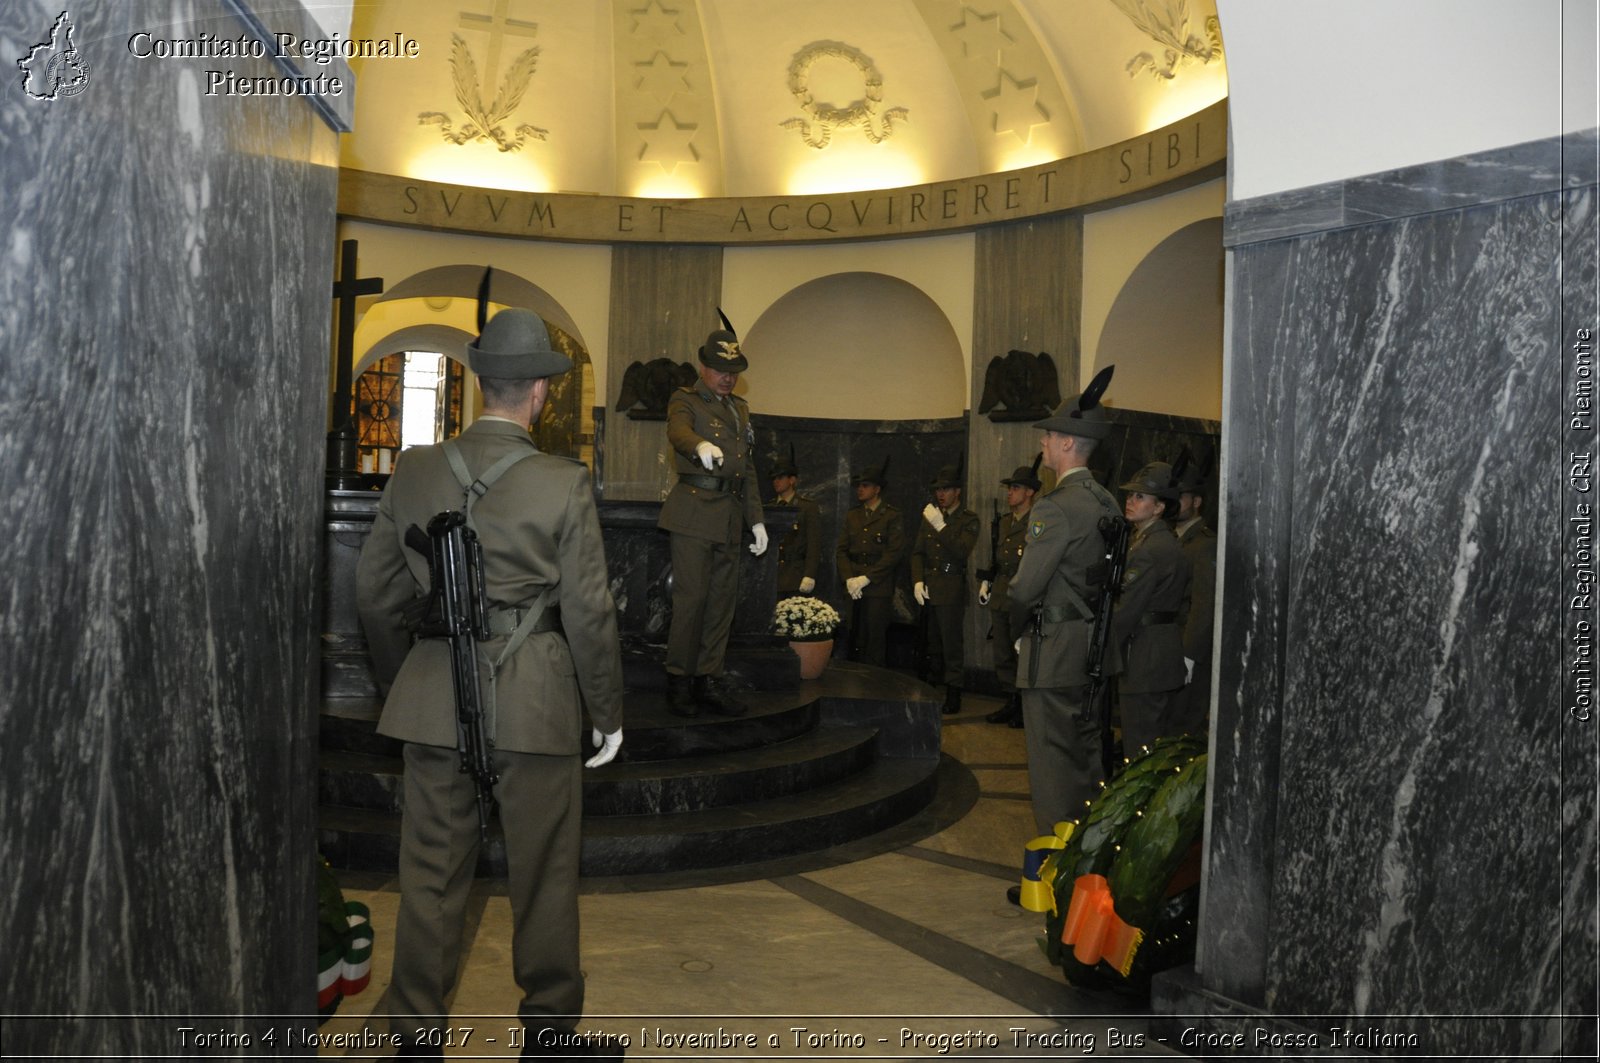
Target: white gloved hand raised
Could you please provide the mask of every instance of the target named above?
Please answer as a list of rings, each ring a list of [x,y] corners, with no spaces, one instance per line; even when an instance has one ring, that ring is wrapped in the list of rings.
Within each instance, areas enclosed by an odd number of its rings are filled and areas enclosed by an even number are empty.
[[[609,763],[616,755],[622,742],[622,732],[621,728],[609,734],[603,734],[597,727],[593,732],[593,741],[599,748],[595,754],[585,762],[585,767],[596,768]]]
[[[799,591],[803,594],[809,594],[815,589],[816,583],[815,579],[810,577],[803,577],[799,584]]]
[[[1185,657],[1184,661],[1186,669],[1186,673],[1185,686],[1192,682],[1194,673],[1195,660]]]
[[[696,445],[696,456],[706,470],[711,471],[715,465],[722,465],[724,458],[723,452],[715,445],[707,441],[702,441]]]
[[[944,529],[946,523],[944,513],[934,504],[930,503],[925,506],[922,514],[924,519],[933,527],[936,532]]]
[[[921,581],[917,581],[914,585],[914,598],[919,606],[927,605],[928,594],[926,584]]]
[[[870,582],[869,577],[862,575],[848,578],[845,582],[846,588],[849,595],[852,599],[860,599],[863,591]]]
[[[978,593],[979,605],[987,605],[991,597],[991,586],[989,581],[985,580],[980,582]]]
[[[763,523],[757,523],[751,527],[755,541],[749,548],[751,553],[756,556],[761,556],[766,551],[768,544],[768,536]]]

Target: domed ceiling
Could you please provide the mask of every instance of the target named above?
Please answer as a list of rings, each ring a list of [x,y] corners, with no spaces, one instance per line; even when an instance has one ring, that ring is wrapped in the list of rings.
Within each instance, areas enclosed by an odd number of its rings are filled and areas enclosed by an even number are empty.
[[[1226,95],[1226,74],[1213,0],[447,0],[357,0],[350,37],[416,40],[418,57],[358,59],[355,131],[343,139],[343,166],[434,181],[529,191],[672,197],[793,195],[905,186],[1027,167],[1134,137],[1198,111]]]

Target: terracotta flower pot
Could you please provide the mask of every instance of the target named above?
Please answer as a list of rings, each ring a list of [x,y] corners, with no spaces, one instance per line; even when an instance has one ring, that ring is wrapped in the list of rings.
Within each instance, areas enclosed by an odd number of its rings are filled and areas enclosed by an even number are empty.
[[[789,644],[800,660],[800,675],[802,679],[816,679],[824,672],[832,652],[834,641],[831,636],[820,639],[791,640]]]

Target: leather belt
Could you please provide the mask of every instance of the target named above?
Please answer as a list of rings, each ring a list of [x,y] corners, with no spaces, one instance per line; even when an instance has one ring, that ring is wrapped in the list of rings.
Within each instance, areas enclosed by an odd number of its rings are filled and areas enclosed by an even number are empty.
[[[739,477],[726,478],[706,475],[686,474],[679,474],[678,478],[679,482],[701,489],[725,493],[736,492],[739,488]]]
[[[1141,627],[1148,627],[1177,623],[1179,613],[1170,611],[1164,612],[1148,612],[1141,617],[1137,626]]]
[[[1086,622],[1093,618],[1081,616],[1078,610],[1070,606],[1052,605],[1046,605],[1039,608],[1040,617],[1043,622],[1050,623],[1055,623],[1073,620],[1081,620]]]
[[[847,557],[853,564],[866,564],[875,563],[882,559],[882,552],[867,554],[847,553]]]
[[[948,562],[932,566],[932,570],[934,573],[946,575],[965,573],[965,567],[964,563]]]
[[[513,634],[520,625],[527,611],[520,608],[495,608],[488,615],[488,627],[492,636],[503,637]],[[558,604],[547,607],[529,633],[534,634],[560,630],[561,624],[560,608]]]

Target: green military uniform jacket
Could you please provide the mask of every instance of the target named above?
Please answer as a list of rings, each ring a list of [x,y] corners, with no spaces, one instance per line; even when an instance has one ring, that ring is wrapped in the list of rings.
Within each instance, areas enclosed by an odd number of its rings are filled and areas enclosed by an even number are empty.
[[[1156,518],[1143,532],[1135,532],[1130,542],[1121,592],[1113,615],[1111,639],[1122,651],[1121,690],[1131,693],[1168,691],[1183,687],[1186,679],[1181,628],[1177,622],[1189,584],[1189,563],[1165,519]]]
[[[1010,608],[1010,585],[1019,570],[1026,543],[1028,524],[1033,509],[1030,504],[1030,509],[1019,517],[1009,512],[1000,517],[996,550],[992,563],[994,567],[993,576],[991,580],[989,608],[996,612],[1007,613]]]
[[[1027,519],[1026,547],[1020,565],[1008,588],[1012,606],[1012,630],[1023,635],[1016,685],[1021,689],[1074,688],[1086,685],[1089,647],[1093,629],[1093,611],[1106,576],[1105,542],[1098,528],[1101,518],[1121,515],[1112,497],[1084,467],[1069,470],[1047,494],[1037,497]],[[1034,664],[1035,645],[1027,624],[1028,613],[1036,606],[1043,608],[1043,635]]]
[[[473,505],[472,520],[482,545],[485,589],[493,609],[528,606],[547,587],[549,604],[559,606],[563,630],[531,634],[501,667],[494,688],[490,733],[499,748],[524,753],[572,756],[581,752],[582,709],[586,705],[595,726],[607,734],[621,727],[623,685],[615,614],[589,472],[576,461],[538,453],[525,429],[505,420],[479,419],[457,438],[456,445],[471,475],[480,476],[504,455],[525,450],[531,455],[513,466]],[[463,509],[463,493],[439,444],[405,450],[381,498],[373,527],[357,564],[357,600],[378,682],[387,695],[379,725],[380,733],[408,742],[453,748],[457,741],[449,650],[442,638],[413,641],[399,610],[429,588],[428,558],[403,544],[407,527],[424,528],[439,511]],[[490,699],[488,666],[508,644],[509,633],[477,644],[484,698]]]
[[[669,400],[667,410],[667,437],[675,454],[674,469],[679,478],[663,503],[657,526],[669,532],[726,544],[740,543],[745,527],[764,522],[751,454],[753,434],[747,402],[732,394],[724,401],[699,380],[691,387],[678,389]],[[696,448],[703,440],[721,449],[724,462],[708,471],[697,457]]]
[[[911,553],[912,580],[926,584],[929,605],[956,606],[967,604],[967,565],[979,535],[980,523],[977,515],[967,509],[945,512],[945,526],[937,532],[925,517],[921,520]]]
[[[840,583],[859,575],[866,575],[869,580],[862,597],[891,597],[893,593],[893,578],[896,567],[905,553],[904,531],[900,511],[882,500],[871,514],[863,504],[849,510],[846,514],[836,552],[836,567]]]
[[[1184,656],[1198,662],[1208,660],[1211,651],[1215,600],[1216,534],[1202,519],[1196,518],[1177,534],[1178,542],[1191,567],[1191,579],[1187,596],[1179,614],[1183,633]]]
[[[793,505],[794,517],[785,530],[781,525],[775,532],[781,534],[777,539],[777,592],[780,598],[798,593],[803,578],[816,579],[820,558],[820,508],[817,503],[797,493],[791,502],[776,501],[776,505]]]

